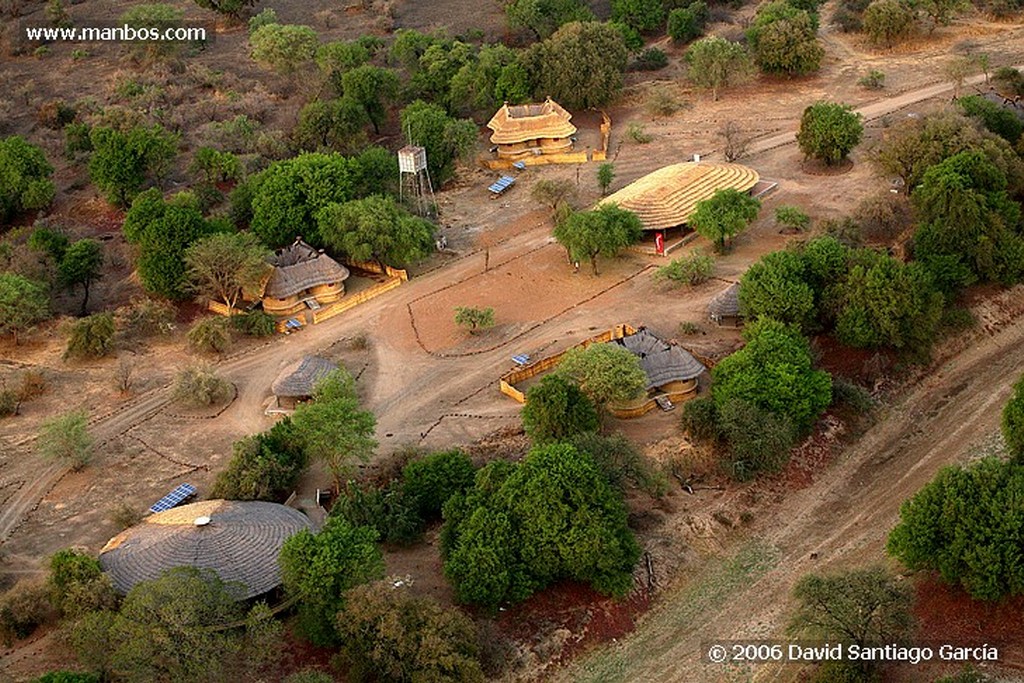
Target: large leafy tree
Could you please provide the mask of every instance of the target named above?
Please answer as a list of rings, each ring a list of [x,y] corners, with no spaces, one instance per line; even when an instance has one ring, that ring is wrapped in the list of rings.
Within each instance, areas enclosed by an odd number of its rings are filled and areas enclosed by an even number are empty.
[[[478,114],[489,117],[503,102],[517,104],[526,101],[532,92],[529,77],[516,52],[501,44],[483,46],[478,53],[475,61],[463,65],[451,79],[448,100],[451,109],[461,115]]]
[[[665,4],[660,0],[611,0],[612,20],[630,27],[639,32],[652,32],[663,26],[665,19]]]
[[[834,165],[843,161],[860,141],[863,133],[863,127],[860,114],[856,113],[847,105],[828,102],[818,102],[804,109],[797,137],[797,141],[805,157],[818,159],[829,165]]]
[[[717,36],[708,36],[693,43],[686,52],[685,59],[688,67],[687,76],[697,86],[711,90],[713,99],[717,101],[721,89],[743,82],[751,77],[751,59],[742,45]]]
[[[293,138],[298,146],[305,151],[321,151],[325,150],[347,152],[366,145],[365,127],[369,122],[366,111],[362,105],[353,98],[342,97],[330,101],[315,100],[304,106],[300,112],[298,122],[292,133]]]
[[[524,57],[537,93],[550,96],[568,108],[583,109],[606,105],[618,96],[623,86],[623,76],[628,60],[628,53],[621,32],[611,25],[589,21],[567,23],[543,42],[532,45]]]
[[[469,457],[462,451],[456,449],[429,454],[411,461],[402,470],[402,494],[417,511],[422,519],[428,521],[440,518],[444,503],[454,494],[464,491],[474,484],[475,470]]]
[[[720,411],[732,399],[744,400],[764,410],[788,417],[799,432],[805,432],[811,428],[820,414],[832,402],[831,379],[828,373],[813,368],[809,344],[796,329],[767,318],[753,323],[743,332],[747,342],[745,347],[722,360],[712,371],[714,401]]]
[[[50,317],[49,298],[45,289],[40,285],[17,274],[5,272],[0,274],[0,335],[12,335],[15,345],[20,335],[30,329],[37,323]]]
[[[636,399],[647,387],[647,378],[637,357],[622,345],[614,343],[595,343],[582,348],[572,348],[565,353],[556,369],[557,375],[570,380],[578,385],[579,389],[598,406],[603,406],[609,403],[626,402]]]
[[[42,150],[18,135],[0,139],[0,225],[4,224],[21,212],[44,208],[50,204],[54,196],[54,186],[51,180],[53,168],[48,162]]]
[[[217,233],[203,238],[188,247],[184,254],[187,276],[194,290],[207,297],[218,299],[232,309],[244,291],[256,289],[269,270],[268,259],[271,253],[252,233]]]
[[[901,506],[899,523],[888,536],[887,551],[909,568],[937,570],[946,582],[960,585],[977,600],[997,600],[1006,596],[1024,594],[1024,564],[1020,560],[1020,549],[1022,544],[1019,502],[1024,494],[1024,469],[1018,464],[987,458],[965,467],[953,466],[940,470],[933,480]]]
[[[596,432],[600,427],[600,420],[594,403],[576,384],[558,375],[548,375],[543,378],[540,383],[530,388],[526,396],[527,400],[522,412],[522,420],[526,433],[534,443],[538,444],[551,441],[561,441],[580,433]]]
[[[689,219],[689,224],[697,233],[713,242],[717,250],[722,251],[726,248],[726,243],[741,232],[757,217],[760,207],[760,201],[746,193],[730,188],[717,190],[709,199],[698,202],[693,213]]]
[[[433,247],[433,226],[428,222],[411,215],[397,204],[392,197],[372,196],[364,199],[329,205],[317,214],[319,233],[324,244],[347,255],[354,260],[374,260],[382,266],[386,264],[400,265],[415,261],[429,253]]]
[[[761,318],[771,318],[787,324],[794,324],[805,330],[812,329],[816,320],[816,293],[806,278],[806,263],[800,254],[790,249],[768,253],[752,265],[742,277],[738,296],[741,308],[747,318],[754,320]]]
[[[287,540],[281,550],[280,559],[282,582],[287,593],[299,600],[299,625],[304,635],[313,643],[323,646],[336,645],[340,641],[336,628],[336,616],[345,604],[345,591],[366,582],[381,578],[384,572],[384,562],[376,543],[378,536],[376,531],[367,527],[354,527],[341,517],[332,515],[318,534],[303,530]]]
[[[803,75],[817,71],[824,52],[816,36],[817,26],[816,17],[782,0],[775,0],[760,7],[747,34],[747,39],[756,64],[765,73],[788,75]]]
[[[632,584],[632,569],[639,557],[639,548],[627,524],[626,511],[620,493],[613,488],[590,456],[565,443],[533,448],[520,465],[497,461],[478,471],[475,488],[465,495],[457,494],[444,506],[446,525],[442,535],[445,574],[453,582],[458,600],[495,608],[503,603],[519,601],[560,578],[587,582],[603,593],[623,596]]]
[[[63,549],[50,557],[48,563],[50,571],[47,581],[51,604],[66,618],[77,618],[94,610],[111,609],[117,604],[117,597],[109,576],[104,573],[98,561],[91,556],[73,549]]]
[[[471,120],[451,118],[442,107],[418,100],[413,102],[403,109],[400,115],[402,129],[414,144],[420,145],[426,149],[428,167],[433,185],[438,188],[454,176],[456,163],[470,152],[476,140],[478,130]]]
[[[342,95],[344,90],[341,79],[346,72],[362,65],[369,61],[371,55],[366,46],[357,41],[333,41],[321,45],[316,49],[315,60],[317,65],[328,78],[338,95]]]
[[[900,40],[908,38],[914,31],[917,25],[917,14],[913,5],[905,0],[874,0],[864,11],[862,19],[864,32],[868,35],[873,43],[890,48]],[[945,0],[936,0],[941,3]]]
[[[357,103],[362,107],[373,126],[375,133],[379,134],[381,125],[385,120],[388,105],[398,97],[399,83],[397,74],[392,70],[364,64],[347,71],[341,78],[342,86],[345,97]]]
[[[278,72],[289,77],[314,58],[318,45],[318,38],[316,32],[307,26],[270,23],[260,27],[250,35],[249,40],[252,58],[257,62]]]
[[[636,215],[613,204],[605,204],[592,211],[574,213],[557,225],[553,235],[575,260],[589,259],[593,274],[598,275],[597,256],[614,257],[623,249],[636,242],[643,236],[642,224]]]
[[[545,39],[566,23],[577,21],[588,21],[594,19],[594,15],[586,5],[578,0],[511,0],[504,7],[509,24],[512,28],[528,28],[540,39]]]
[[[177,194],[169,200],[165,200],[157,189],[152,188],[137,196],[126,215],[123,227],[126,240],[140,249],[136,265],[142,285],[148,292],[173,299],[184,299],[189,290],[185,252],[192,244],[215,231],[215,226],[205,220],[193,195],[185,193]]]
[[[81,284],[84,293],[80,309],[80,315],[85,315],[87,309],[91,283],[100,277],[104,260],[102,246],[96,239],[83,239],[72,243],[66,250],[58,265],[58,279],[64,287],[73,288]]]
[[[1003,409],[1001,425],[1003,437],[1009,452],[1015,461],[1020,462],[1024,453],[1024,379],[1020,379],[1014,386],[1013,394]]]
[[[212,497],[236,500],[262,500],[280,503],[292,489],[307,465],[307,458],[295,435],[290,417],[278,422],[266,432],[246,437],[234,443],[232,457],[226,469],[219,473],[211,493]]]
[[[176,153],[179,139],[177,135],[169,133],[160,125],[149,127],[138,126],[126,131],[104,126],[97,126],[90,131],[92,154],[89,161],[89,172],[91,180],[106,196],[108,201],[119,206],[128,206],[147,180],[163,174]]]

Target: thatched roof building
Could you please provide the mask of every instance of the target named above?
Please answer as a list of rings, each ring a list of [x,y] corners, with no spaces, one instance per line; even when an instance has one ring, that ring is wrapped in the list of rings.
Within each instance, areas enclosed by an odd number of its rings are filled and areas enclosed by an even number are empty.
[[[710,198],[717,190],[730,188],[747,193],[759,182],[758,172],[739,164],[698,162],[686,162],[665,167],[646,175],[602,200],[599,205],[614,204],[637,214],[645,230],[664,230],[686,224],[695,210],[697,202]]]
[[[339,368],[336,364],[323,358],[307,355],[285,367],[272,384],[273,394],[279,398],[304,398],[312,396],[317,383],[332,372]]]
[[[492,144],[497,145],[499,157],[512,157],[521,155],[553,153],[569,150],[572,146],[571,137],[578,131],[570,121],[572,115],[549,97],[542,103],[515,105],[504,104],[494,115],[487,125],[493,132],[490,139]]]
[[[708,313],[711,320],[721,325],[734,325],[739,323],[741,318],[738,295],[739,283],[734,283],[714,296],[708,304]]]
[[[647,390],[671,384],[695,379],[706,370],[705,366],[684,349],[663,341],[642,327],[634,334],[625,336],[612,342],[623,346],[639,358],[641,366],[647,376]]]
[[[278,556],[285,541],[300,530],[313,528],[310,519],[295,509],[269,502],[212,500],[190,504],[155,514],[111,539],[101,551],[98,562],[110,576],[116,590],[124,594],[140,582],[158,578],[163,572],[174,567],[187,566],[214,570],[224,582],[237,582],[245,586],[244,599],[260,595],[278,586],[281,580]]]
[[[300,237],[290,246],[277,250],[271,261],[274,269],[265,287],[264,296],[276,299],[284,299],[318,286],[341,283],[349,277],[349,270],[327,255],[321,250],[317,250],[303,241]]]

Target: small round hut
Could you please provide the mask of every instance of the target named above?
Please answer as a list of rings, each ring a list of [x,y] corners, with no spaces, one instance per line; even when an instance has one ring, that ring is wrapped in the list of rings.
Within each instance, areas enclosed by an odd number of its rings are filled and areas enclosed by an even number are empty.
[[[278,407],[287,410],[293,410],[300,401],[310,398],[313,394],[318,382],[332,372],[338,369],[337,365],[321,357],[307,355],[284,368],[272,385],[272,392],[276,398]]]
[[[713,297],[708,305],[709,318],[718,325],[724,327],[740,327],[743,322],[743,317],[740,312],[738,296],[739,284],[734,283]]]
[[[118,592],[124,595],[138,583],[155,579],[168,569],[183,566],[214,570],[224,582],[236,582],[245,588],[239,598],[246,599],[264,594],[278,586],[281,580],[278,556],[285,541],[294,534],[313,527],[309,518],[297,510],[271,502],[211,500],[191,504],[154,514],[111,539],[101,551],[98,561]]]

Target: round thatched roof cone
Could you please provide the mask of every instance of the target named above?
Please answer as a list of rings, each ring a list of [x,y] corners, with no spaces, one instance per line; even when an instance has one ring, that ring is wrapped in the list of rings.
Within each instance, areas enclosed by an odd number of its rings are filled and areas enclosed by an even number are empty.
[[[297,510],[274,503],[255,501],[248,502],[212,500],[190,504],[155,514],[111,539],[101,551],[99,561],[120,593],[125,594],[137,583],[158,578],[163,572],[173,567],[188,566],[214,570],[224,582],[237,582],[244,587],[243,599],[266,593],[280,584],[279,553],[285,541],[300,530],[313,528],[310,519]]]

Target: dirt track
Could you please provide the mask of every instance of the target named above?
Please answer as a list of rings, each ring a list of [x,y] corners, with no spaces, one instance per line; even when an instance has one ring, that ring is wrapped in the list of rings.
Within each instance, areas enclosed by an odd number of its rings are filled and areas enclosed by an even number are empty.
[[[646,617],[636,632],[619,645],[596,654],[563,672],[561,680],[586,681],[707,681],[731,679],[739,670],[701,662],[701,643],[714,639],[782,638],[789,596],[794,582],[807,572],[867,565],[883,561],[885,536],[898,519],[898,506],[931,479],[939,468],[963,458],[970,448],[998,429],[1001,408],[1024,369],[1024,320],[1020,320],[945,363],[896,405],[812,486],[792,494],[763,517],[771,519],[757,534],[756,546],[733,547],[730,558],[713,560],[697,581],[731,585],[732,590],[717,592],[717,586],[685,585]],[[796,667],[762,667],[745,671],[758,681],[791,680]],[[747,565],[738,580],[721,567],[743,563]],[[1019,653],[1010,653],[1005,664],[1018,669],[1024,662]],[[718,596],[697,607],[692,603],[710,594]]]

